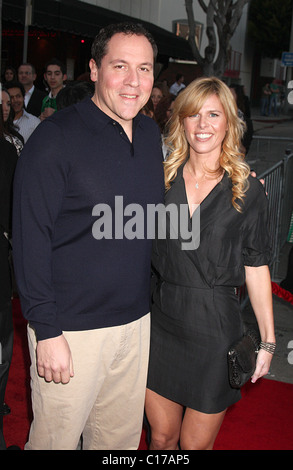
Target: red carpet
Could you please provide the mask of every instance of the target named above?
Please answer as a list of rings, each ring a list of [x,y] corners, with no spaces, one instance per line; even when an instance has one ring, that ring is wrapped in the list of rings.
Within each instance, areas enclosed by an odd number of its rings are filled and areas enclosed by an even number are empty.
[[[293,384],[282,383],[266,379],[262,379],[255,384],[248,383],[243,390],[243,399],[229,409],[226,416],[219,434],[215,443],[215,450],[293,450]],[[7,403],[11,408],[11,414],[4,417],[4,435],[7,446],[17,445],[22,449],[27,438],[31,416],[29,381],[29,363],[26,339],[26,324],[21,314],[18,300],[13,300],[13,306],[15,337],[13,357],[5,399]],[[143,430],[140,446],[140,450],[148,450]]]

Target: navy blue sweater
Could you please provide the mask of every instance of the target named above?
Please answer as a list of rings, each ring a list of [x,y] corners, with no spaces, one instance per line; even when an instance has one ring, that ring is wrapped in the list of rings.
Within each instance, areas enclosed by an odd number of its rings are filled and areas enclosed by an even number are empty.
[[[147,205],[163,202],[163,174],[160,132],[154,121],[141,114],[134,119],[132,144],[120,125],[105,114],[89,99],[58,112],[40,124],[25,146],[18,163],[14,180],[13,245],[15,272],[24,316],[35,329],[38,340],[57,336],[67,330],[83,330],[121,325],[138,319],[149,311],[150,261],[152,240],[139,235],[141,227],[136,227],[131,214],[123,219],[123,223],[129,222],[135,237],[121,236],[121,225],[117,230],[119,238],[115,237],[115,202],[120,195],[119,205],[140,204],[145,215]],[[112,239],[108,236],[112,221],[113,225]],[[110,210],[101,211],[102,205]]]

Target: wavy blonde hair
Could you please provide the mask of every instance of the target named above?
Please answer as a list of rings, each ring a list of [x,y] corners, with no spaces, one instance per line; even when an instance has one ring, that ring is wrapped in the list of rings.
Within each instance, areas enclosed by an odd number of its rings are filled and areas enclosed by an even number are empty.
[[[195,80],[182,91],[175,100],[173,112],[169,122],[169,131],[166,143],[169,149],[170,153],[164,164],[165,180],[165,186],[166,190],[170,189],[171,183],[177,175],[178,168],[188,159],[189,153],[189,145],[184,133],[184,119],[198,113],[207,99],[212,95],[217,95],[223,107],[227,122],[227,131],[224,139],[222,143],[222,148],[219,160],[219,168],[214,173],[219,173],[226,170],[232,182],[232,204],[237,211],[242,211],[238,201],[242,201],[249,186],[248,179],[250,173],[250,169],[248,165],[244,160],[244,155],[241,150],[241,142],[245,129],[245,124],[238,116],[237,106],[234,98],[228,86],[222,81],[215,77],[203,77]]]

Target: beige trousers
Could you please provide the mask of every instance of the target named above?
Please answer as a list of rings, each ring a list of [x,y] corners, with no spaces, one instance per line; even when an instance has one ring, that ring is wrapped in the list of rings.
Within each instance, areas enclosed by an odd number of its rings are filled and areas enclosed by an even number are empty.
[[[82,434],[84,450],[137,450],[141,438],[149,349],[150,325],[150,313],[138,320],[125,325],[101,329],[63,333],[69,344],[72,353],[75,376],[66,384],[48,383],[38,376],[36,368],[36,340],[34,330],[28,326],[28,337],[31,360],[31,377],[33,420],[25,450],[76,450]]]

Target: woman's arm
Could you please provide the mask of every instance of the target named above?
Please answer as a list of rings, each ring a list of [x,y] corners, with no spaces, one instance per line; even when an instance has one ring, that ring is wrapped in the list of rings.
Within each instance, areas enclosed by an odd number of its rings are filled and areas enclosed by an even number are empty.
[[[245,266],[246,278],[246,284],[250,301],[256,317],[262,341],[266,343],[275,343],[275,337],[273,311],[271,280],[268,266],[265,265],[257,267]],[[254,384],[257,379],[267,374],[269,370],[273,355],[263,349],[260,349],[258,355],[256,369],[251,380]]]

